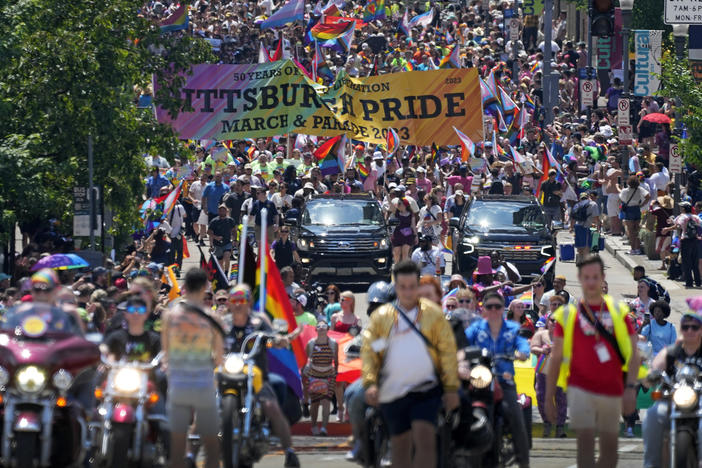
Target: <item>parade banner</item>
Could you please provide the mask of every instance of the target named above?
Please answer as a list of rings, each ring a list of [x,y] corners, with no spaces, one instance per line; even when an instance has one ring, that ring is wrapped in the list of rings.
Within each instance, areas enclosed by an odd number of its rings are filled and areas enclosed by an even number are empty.
[[[475,141],[482,141],[482,103],[477,68],[404,72],[360,78],[351,78],[343,71],[338,75],[334,84],[322,94],[345,129],[348,138],[374,143],[385,143],[388,128],[395,128],[402,144],[429,146],[433,143],[440,145],[460,144],[460,140],[454,130],[454,126]]]
[[[459,144],[454,126],[476,141],[482,141],[482,108],[477,69],[454,69],[406,72],[361,78],[351,78],[342,71],[331,87],[322,87],[311,82],[291,60],[258,64],[234,65],[195,65],[181,92],[186,108],[174,119],[163,109],[156,109],[159,122],[171,124],[181,139],[200,139],[225,140],[264,137],[294,133],[322,136],[335,136],[343,133],[352,139],[379,144],[385,143],[388,128],[395,128],[402,144],[429,145],[433,143],[440,145]],[[158,93],[158,82],[153,86]]]
[[[338,128],[321,129],[313,127],[311,116],[323,120],[336,120],[329,108],[320,98],[309,80],[291,60],[255,64],[232,65],[220,64],[202,64],[193,66],[184,86],[181,90],[181,96],[185,101],[185,109],[174,119],[163,109],[157,108],[156,115],[159,122],[171,124],[181,139],[197,139],[226,140],[275,136],[293,132],[323,136],[334,136],[343,132]],[[154,91],[158,93],[158,82],[154,82]]]
[[[658,76],[661,72],[661,48],[662,30],[634,30],[635,63],[634,94],[637,96],[652,96],[658,89],[660,85],[660,80]]]

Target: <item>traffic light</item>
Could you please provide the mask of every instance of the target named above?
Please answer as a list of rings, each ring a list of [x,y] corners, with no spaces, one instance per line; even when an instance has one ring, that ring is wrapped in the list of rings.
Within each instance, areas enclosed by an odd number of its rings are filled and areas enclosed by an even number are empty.
[[[608,37],[614,35],[614,0],[591,0],[591,5],[590,26],[592,36]]]

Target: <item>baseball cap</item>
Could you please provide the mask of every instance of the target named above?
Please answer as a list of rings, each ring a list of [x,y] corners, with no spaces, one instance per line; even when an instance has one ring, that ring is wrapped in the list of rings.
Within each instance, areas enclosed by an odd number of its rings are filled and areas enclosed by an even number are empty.
[[[32,275],[31,280],[31,288],[34,290],[43,290],[50,291],[54,289],[58,286],[59,282],[58,277],[54,271],[50,269],[43,269]]]
[[[227,299],[229,295],[227,291],[222,289],[217,291],[214,297],[215,297],[215,300],[223,299]]]
[[[291,296],[291,297],[301,304],[303,308],[306,307],[308,300],[306,295],[304,294],[300,294],[296,296]]]

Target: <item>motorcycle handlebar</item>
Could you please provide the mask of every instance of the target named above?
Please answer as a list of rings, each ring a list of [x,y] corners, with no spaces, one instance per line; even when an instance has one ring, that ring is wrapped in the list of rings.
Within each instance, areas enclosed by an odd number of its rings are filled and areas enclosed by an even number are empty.
[[[119,360],[113,360],[108,358],[104,355],[101,355],[101,362],[105,365],[111,368],[118,366],[127,367],[131,367],[147,371],[152,369],[158,366],[164,354],[162,350],[161,352],[150,361],[145,363],[136,361],[128,361],[123,358]]]

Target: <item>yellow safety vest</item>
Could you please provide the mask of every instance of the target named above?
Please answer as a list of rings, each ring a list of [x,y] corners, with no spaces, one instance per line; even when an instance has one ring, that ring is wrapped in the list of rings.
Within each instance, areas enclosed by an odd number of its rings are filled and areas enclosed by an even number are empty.
[[[570,367],[572,355],[574,330],[578,314],[578,311],[575,306],[570,304],[558,308],[554,314],[554,318],[561,326],[563,330],[563,355],[557,385],[565,390],[567,389],[567,384],[570,373]],[[625,360],[622,366],[622,371],[626,372],[628,368],[628,364],[632,355],[632,349],[631,340],[627,328],[625,318],[629,312],[629,307],[624,303],[619,303],[617,308],[611,296],[605,294],[604,299],[613,322],[614,328],[614,335],[621,353]],[[639,378],[645,377],[646,373],[645,369],[641,367],[638,373]]]

